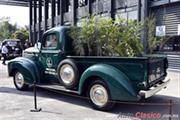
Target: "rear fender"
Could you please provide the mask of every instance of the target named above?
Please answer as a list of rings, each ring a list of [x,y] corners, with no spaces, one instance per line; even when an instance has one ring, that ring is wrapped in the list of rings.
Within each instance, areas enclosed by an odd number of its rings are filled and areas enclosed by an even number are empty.
[[[79,86],[79,94],[82,94],[84,89],[85,82],[90,78],[93,76],[99,77],[100,78],[104,80],[108,86],[111,96],[112,100],[116,100],[131,101],[135,101],[139,100],[139,98],[135,92],[131,84],[131,82],[127,76],[125,74],[115,67],[110,65],[104,64],[97,64],[88,68],[82,75],[80,79]]]
[[[29,83],[27,84],[31,84],[35,81],[38,82],[40,81],[38,69],[36,66],[36,64],[31,60],[23,57],[20,57],[16,58],[12,60],[8,63],[8,72],[9,76],[13,76],[13,75],[16,70],[20,71],[23,75],[25,79],[25,82]]]

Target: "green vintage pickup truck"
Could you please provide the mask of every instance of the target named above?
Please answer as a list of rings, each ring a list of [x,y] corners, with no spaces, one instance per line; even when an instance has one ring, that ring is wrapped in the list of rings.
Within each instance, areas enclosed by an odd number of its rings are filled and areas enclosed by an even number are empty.
[[[91,104],[95,109],[104,110],[110,109],[114,105],[115,101],[138,101],[142,98],[148,98],[167,86],[169,79],[166,78],[167,74],[166,69],[167,71],[168,63],[167,58],[163,56],[155,56],[147,57],[149,56],[131,58],[123,57],[93,56],[75,56],[72,51],[72,40],[68,33],[70,27],[60,26],[51,29],[45,32],[39,44],[37,44],[33,47],[26,49],[23,53],[23,57],[19,57],[12,60],[8,63],[8,70],[9,76],[13,76],[14,80],[15,87],[19,90],[25,90],[36,81],[37,86],[47,88],[69,92],[74,93],[88,97]]]

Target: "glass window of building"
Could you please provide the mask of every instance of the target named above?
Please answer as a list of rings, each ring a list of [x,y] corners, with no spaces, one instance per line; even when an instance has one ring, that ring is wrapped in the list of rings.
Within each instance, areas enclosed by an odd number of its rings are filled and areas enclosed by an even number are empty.
[[[125,13],[119,13],[115,15],[115,19],[122,18],[126,20],[128,19],[127,12],[123,12]]]
[[[136,11],[132,11],[128,12],[128,20],[137,20],[138,12]]]

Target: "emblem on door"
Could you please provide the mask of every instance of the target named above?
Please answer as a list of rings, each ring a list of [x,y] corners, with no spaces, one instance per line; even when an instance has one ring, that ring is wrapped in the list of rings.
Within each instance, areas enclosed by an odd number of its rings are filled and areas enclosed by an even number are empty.
[[[46,59],[46,63],[49,68],[51,68],[53,64],[53,62],[51,58],[50,57]]]

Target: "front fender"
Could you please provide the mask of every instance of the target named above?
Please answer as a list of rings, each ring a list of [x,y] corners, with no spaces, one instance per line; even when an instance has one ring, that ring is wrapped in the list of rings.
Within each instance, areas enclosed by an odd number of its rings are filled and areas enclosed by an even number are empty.
[[[90,67],[86,70],[85,70],[80,79],[79,86],[79,94],[83,94],[82,93],[84,89],[83,86],[84,86],[87,79],[93,76],[94,76],[102,78],[107,84],[109,88],[112,100],[116,100],[131,101],[135,101],[139,100],[139,98],[135,92],[135,91],[132,86],[131,82],[127,76],[122,72],[118,69],[113,66],[105,64],[97,64]]]
[[[38,69],[36,66],[36,64],[31,60],[23,57],[19,57],[17,58],[16,58],[8,62],[8,72],[9,76],[13,76],[13,74],[16,70],[20,71],[23,75],[25,79],[25,82],[29,83],[27,84],[31,84],[35,81],[38,82],[40,81]]]

